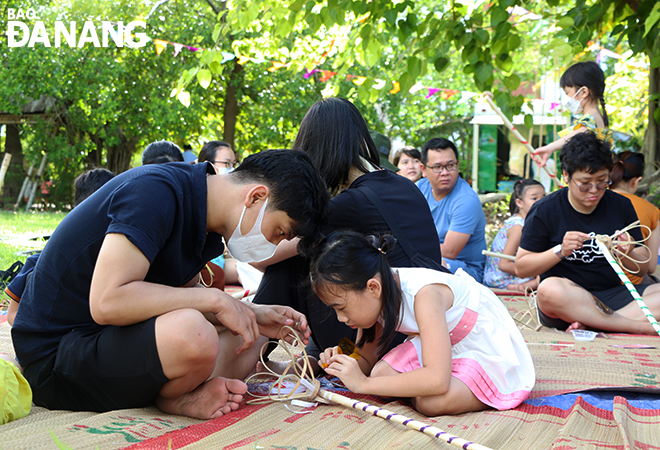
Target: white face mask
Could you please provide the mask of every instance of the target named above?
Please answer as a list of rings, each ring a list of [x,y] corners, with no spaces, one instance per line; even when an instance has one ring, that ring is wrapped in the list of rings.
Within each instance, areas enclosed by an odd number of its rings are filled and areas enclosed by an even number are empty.
[[[564,101],[563,106],[567,109],[574,115],[576,115],[582,113],[583,109],[579,100],[574,99],[583,88],[581,87],[572,97]]]
[[[243,218],[247,207],[244,207],[237,226],[232,235],[227,242],[227,247],[230,253],[236,260],[246,263],[263,261],[273,256],[278,246],[270,242],[266,239],[261,230],[264,215],[268,201],[268,197],[262,207],[252,229],[245,235],[241,235],[241,227]]]
[[[232,167],[226,167],[218,168],[216,165],[216,171],[218,175],[224,175],[232,172],[235,169]]]

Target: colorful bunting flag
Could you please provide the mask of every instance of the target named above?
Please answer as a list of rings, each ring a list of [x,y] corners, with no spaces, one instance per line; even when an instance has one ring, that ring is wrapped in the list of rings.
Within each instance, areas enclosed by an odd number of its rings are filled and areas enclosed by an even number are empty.
[[[158,39],[154,39],[154,42],[156,50],[157,55],[160,55],[167,45],[167,41],[160,40]]]
[[[335,75],[336,75],[336,72],[329,71],[325,70],[321,70],[321,72],[323,75],[320,80],[322,82],[326,82]]]
[[[353,83],[359,86],[361,86],[367,79],[367,77],[361,76],[355,76],[352,81],[353,81]]]
[[[238,63],[239,65],[243,65],[250,60],[250,57],[242,55],[238,55]]]
[[[393,89],[392,89],[388,92],[391,94],[395,94],[399,92],[400,90],[400,84],[398,81],[394,81],[393,84]]]
[[[175,58],[179,53],[183,47],[183,45],[181,44],[176,43],[172,43],[173,46],[175,50],[174,54]]]
[[[236,58],[236,55],[233,53],[225,52],[221,52],[221,54],[223,58],[221,62],[221,64],[223,64],[228,61],[232,60]]]
[[[305,74],[302,76],[306,79],[309,79],[315,72],[319,72],[318,71],[317,69],[313,69],[310,71],[306,69],[305,70]]]
[[[434,88],[428,88],[428,95],[425,96],[426,99],[428,99],[433,96],[433,95],[441,90],[442,89]]]
[[[276,61],[272,61],[272,66],[267,69],[270,72],[274,72],[279,69],[286,66],[284,63]]]

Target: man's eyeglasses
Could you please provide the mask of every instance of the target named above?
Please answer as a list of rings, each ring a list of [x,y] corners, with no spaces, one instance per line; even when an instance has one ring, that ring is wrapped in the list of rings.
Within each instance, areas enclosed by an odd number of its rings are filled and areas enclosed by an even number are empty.
[[[452,162],[445,165],[438,165],[430,166],[426,165],[426,167],[430,169],[435,173],[441,173],[445,170],[448,172],[452,172],[456,169],[458,165],[456,162]]]
[[[235,162],[233,163],[229,161],[213,161],[213,164],[217,166],[219,168],[230,168],[235,167],[236,163]]]
[[[595,184],[589,183],[578,184],[576,181],[571,178],[570,178],[578,188],[580,192],[581,192],[585,193],[590,191],[592,187],[595,187],[598,191],[602,191],[606,189],[610,184],[611,186],[611,180],[606,181]]]

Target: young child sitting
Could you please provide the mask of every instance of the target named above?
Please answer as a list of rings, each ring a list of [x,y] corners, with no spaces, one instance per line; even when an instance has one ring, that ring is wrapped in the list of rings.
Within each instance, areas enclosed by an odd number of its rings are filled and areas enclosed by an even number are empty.
[[[385,255],[396,240],[388,234],[373,244],[365,237],[350,230],[332,233],[311,265],[311,280],[314,291],[324,303],[334,308],[338,320],[357,330],[357,345],[361,357],[358,361],[338,351],[338,347],[328,348],[321,356],[321,362],[328,374],[338,377],[352,392],[392,397],[410,397],[416,411],[429,416],[464,413],[493,407],[501,410],[514,408],[527,398],[535,382],[535,372],[530,353],[520,332],[504,306],[491,291],[463,272],[459,276],[422,268],[390,268]],[[398,331],[408,335],[408,339],[377,361]]]
[[[490,251],[508,255],[515,257],[519,245],[525,218],[530,208],[536,201],[545,196],[545,189],[538,181],[531,179],[516,181],[510,200],[509,209],[512,216],[506,220],[494,239]],[[536,290],[539,282],[538,277],[520,279],[516,275],[514,261],[503,258],[487,256],[483,284],[492,287],[519,291],[523,291],[528,287]]]

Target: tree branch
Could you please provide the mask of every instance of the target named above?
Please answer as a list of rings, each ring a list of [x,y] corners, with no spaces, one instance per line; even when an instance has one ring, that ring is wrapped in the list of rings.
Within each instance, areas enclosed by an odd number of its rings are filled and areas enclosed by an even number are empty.
[[[221,11],[221,9],[212,1],[214,0],[206,0],[209,5],[217,16]]]

